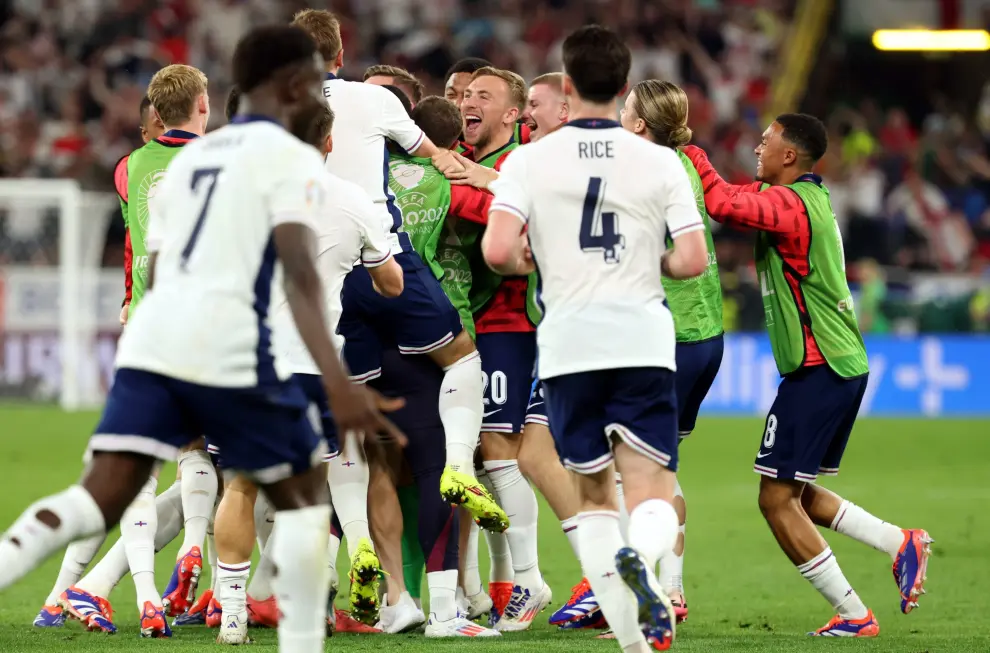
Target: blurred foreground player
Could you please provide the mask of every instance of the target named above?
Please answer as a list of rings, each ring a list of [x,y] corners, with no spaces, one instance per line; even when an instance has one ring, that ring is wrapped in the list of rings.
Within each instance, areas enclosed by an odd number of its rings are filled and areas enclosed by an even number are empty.
[[[924,530],[905,530],[881,520],[814,483],[819,475],[836,475],[867,386],[868,360],[846,279],[843,246],[827,189],[812,168],[827,150],[827,133],[821,121],[806,114],[783,114],[767,128],[756,150],[758,183],[730,186],[718,175],[701,149],[691,146],[684,148],[704,184],[706,209],[713,219],[758,230],[755,257],[774,357],[783,379],[768,415],[754,470],[760,475],[759,508],[783,551],[802,574],[829,602],[838,615],[812,635],[836,637],[873,637],[879,633],[878,622],[845,578],[832,551],[815,526],[828,527],[891,555],[903,613],[911,612],[923,590],[931,539]]]
[[[230,467],[255,478],[295,537],[278,538],[276,590],[281,599],[280,650],[287,653],[322,652],[328,579],[323,561],[330,518],[320,459],[326,448],[311,428],[301,390],[279,374],[271,350],[267,308],[275,275],[283,268],[287,294],[301,334],[323,374],[339,429],[371,433],[389,431],[402,438],[378,411],[373,393],[349,383],[329,337],[323,306],[323,290],[311,254],[313,214],[323,207],[322,161],[317,152],[287,132],[305,133],[320,104],[321,59],[304,31],[287,27],[266,27],[249,32],[239,43],[234,55],[234,79],[245,95],[237,122],[189,145],[174,159],[159,191],[172,201],[153,206],[149,289],[144,305],[120,340],[115,379],[100,423],[89,445],[93,456],[80,484],[33,504],[0,539],[0,589],[7,588],[68,542],[105,530],[116,523],[147,480],[157,459],[168,459],[203,433],[218,442]],[[218,275],[215,261],[223,261],[225,273]]]
[[[674,612],[653,571],[659,558],[674,545],[678,529],[677,514],[672,506],[677,462],[677,409],[674,385],[675,347],[673,319],[665,304],[661,273],[678,279],[698,276],[708,264],[704,230],[684,168],[675,153],[633,136],[613,120],[616,97],[625,92],[632,55],[616,33],[595,25],[574,31],[563,43],[564,90],[568,100],[570,123],[509,157],[502,168],[482,246],[487,263],[503,274],[529,273],[538,260],[542,294],[547,310],[538,330],[539,370],[555,440],[565,465],[576,473],[581,502],[578,533],[581,564],[620,646],[626,651],[667,650],[674,637]],[[630,518],[627,547],[619,529],[614,468],[622,472]],[[675,240],[674,250],[664,253],[667,232]],[[648,181],[629,171],[649,171]]]

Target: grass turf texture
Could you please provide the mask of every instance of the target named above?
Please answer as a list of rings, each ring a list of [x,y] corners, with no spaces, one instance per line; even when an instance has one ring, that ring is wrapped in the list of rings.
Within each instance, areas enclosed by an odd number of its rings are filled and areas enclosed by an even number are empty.
[[[786,560],[761,519],[756,501],[758,477],[750,470],[762,431],[762,419],[702,419],[692,437],[682,445],[682,481],[688,504],[686,579],[691,619],[680,629],[673,649],[688,652],[784,652],[839,650],[927,653],[990,651],[987,619],[990,603],[985,587],[990,569],[987,547],[990,526],[981,521],[990,502],[990,421],[860,420],[850,443],[840,477],[824,481],[827,486],[885,519],[906,527],[926,527],[936,540],[929,570],[928,592],[916,613],[900,615],[898,595],[886,556],[834,533],[826,534],[847,577],[880,621],[880,638],[860,641],[811,640],[803,634],[824,624],[832,615],[829,607]],[[0,407],[4,452],[0,467],[4,490],[0,504],[0,528],[6,528],[32,500],[61,489],[78,477],[86,437],[99,416],[89,413],[66,415],[53,408]],[[60,554],[0,596],[0,652],[96,651],[215,650],[212,632],[203,627],[176,629],[173,640],[140,640],[132,582],[126,577],[111,597],[120,631],[112,637],[83,632],[77,623],[45,632],[30,625],[56,577]],[[409,653],[463,650],[568,652],[617,650],[616,642],[595,640],[591,631],[559,632],[547,625],[548,609],[530,631],[482,641],[427,640],[421,635],[336,636],[326,646],[366,652],[388,645]],[[551,611],[567,599],[569,587],[580,578],[579,568],[551,511],[541,504],[541,565],[555,596]],[[158,585],[163,589],[171,570],[178,540],[158,557]],[[274,631],[255,630],[252,651],[276,651]],[[161,490],[173,482],[173,465],[163,471]],[[487,573],[487,554],[482,552],[482,575]]]

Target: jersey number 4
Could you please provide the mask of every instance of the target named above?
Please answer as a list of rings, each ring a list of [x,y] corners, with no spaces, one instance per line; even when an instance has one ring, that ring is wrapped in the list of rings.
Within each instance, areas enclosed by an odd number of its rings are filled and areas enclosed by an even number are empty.
[[[586,252],[603,252],[605,263],[614,264],[619,263],[620,251],[625,247],[624,236],[618,233],[618,218],[615,213],[601,211],[604,198],[605,183],[602,178],[592,177],[589,181],[587,192],[584,199],[580,235],[580,245],[582,250]]]
[[[200,235],[221,170],[220,168],[204,168],[194,170],[190,182],[190,188],[193,194],[198,196],[201,186],[206,187],[202,208],[197,218],[189,238],[181,254],[181,269],[185,270],[190,256]]]

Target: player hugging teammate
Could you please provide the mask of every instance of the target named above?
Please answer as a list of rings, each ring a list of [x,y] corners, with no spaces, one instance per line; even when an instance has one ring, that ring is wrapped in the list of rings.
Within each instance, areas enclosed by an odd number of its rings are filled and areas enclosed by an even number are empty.
[[[782,379],[755,457],[761,510],[782,551],[837,613],[815,636],[873,637],[880,632],[876,619],[847,581],[816,525],[844,534],[890,555],[903,613],[911,612],[923,591],[931,539],[924,530],[895,527],[816,484],[817,476],[836,474],[865,391],[869,367],[845,278],[843,251],[827,190],[812,169],[828,147],[824,127],[812,116],[784,113],[768,127],[757,150],[757,183],[727,184],[691,140],[686,93],[672,83],[650,79],[629,87],[630,52],[615,33],[597,26],[582,27],[563,41],[563,70],[531,81],[479,59],[460,60],[447,72],[444,97],[425,97],[416,77],[395,66],[372,66],[359,84],[339,78],[345,55],[338,20],[326,10],[305,10],[289,26],[255,29],[238,45],[228,112],[231,125],[204,137],[209,105],[203,73],[187,66],[169,66],[154,76],[140,112],[146,144],[119,163],[114,176],[128,232],[122,338],[115,383],[90,448],[92,463],[81,484],[31,506],[0,540],[0,590],[72,540],[57,581],[34,625],[59,628],[70,615],[91,630],[115,632],[108,595],[129,567],[137,587],[142,636],[170,637],[169,624],[220,626],[219,643],[248,643],[248,625],[279,628],[280,651],[322,651],[324,630],[400,633],[423,627],[428,638],[476,638],[526,630],[553,599],[538,562],[538,489],[558,519],[584,575],[549,621],[562,628],[605,629],[626,650],[666,650],[688,614],[683,569],[687,504],[675,471],[723,357],[722,299],[709,219],[757,230],[756,260],[773,351]],[[185,526],[185,539],[164,593],[155,590],[153,555]],[[347,539],[350,614],[335,609],[337,547]],[[158,459],[178,456],[182,479],[156,498]],[[122,539],[85,578],[80,578],[111,525],[121,521]],[[204,433],[222,456],[226,485],[216,514],[217,472],[202,447]],[[485,529],[491,561],[487,592],[479,573],[478,540]],[[196,597],[208,538],[212,586]],[[252,577],[251,561],[256,535],[263,555]],[[240,272],[217,279],[216,259]],[[279,268],[289,283],[273,287]],[[424,575],[431,599],[423,609]],[[394,427],[378,411],[393,410]]]

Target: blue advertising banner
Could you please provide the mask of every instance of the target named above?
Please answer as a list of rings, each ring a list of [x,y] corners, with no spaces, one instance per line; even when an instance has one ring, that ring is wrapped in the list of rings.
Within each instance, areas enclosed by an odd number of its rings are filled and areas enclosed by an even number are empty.
[[[934,417],[945,416],[970,417],[990,417],[990,337],[969,335],[942,335],[904,338],[893,336],[866,337],[870,368],[869,386],[860,415],[872,415]],[[773,401],[780,380],[767,336],[760,334],[726,335],[724,356],[719,374],[702,407],[702,414],[765,414]]]

